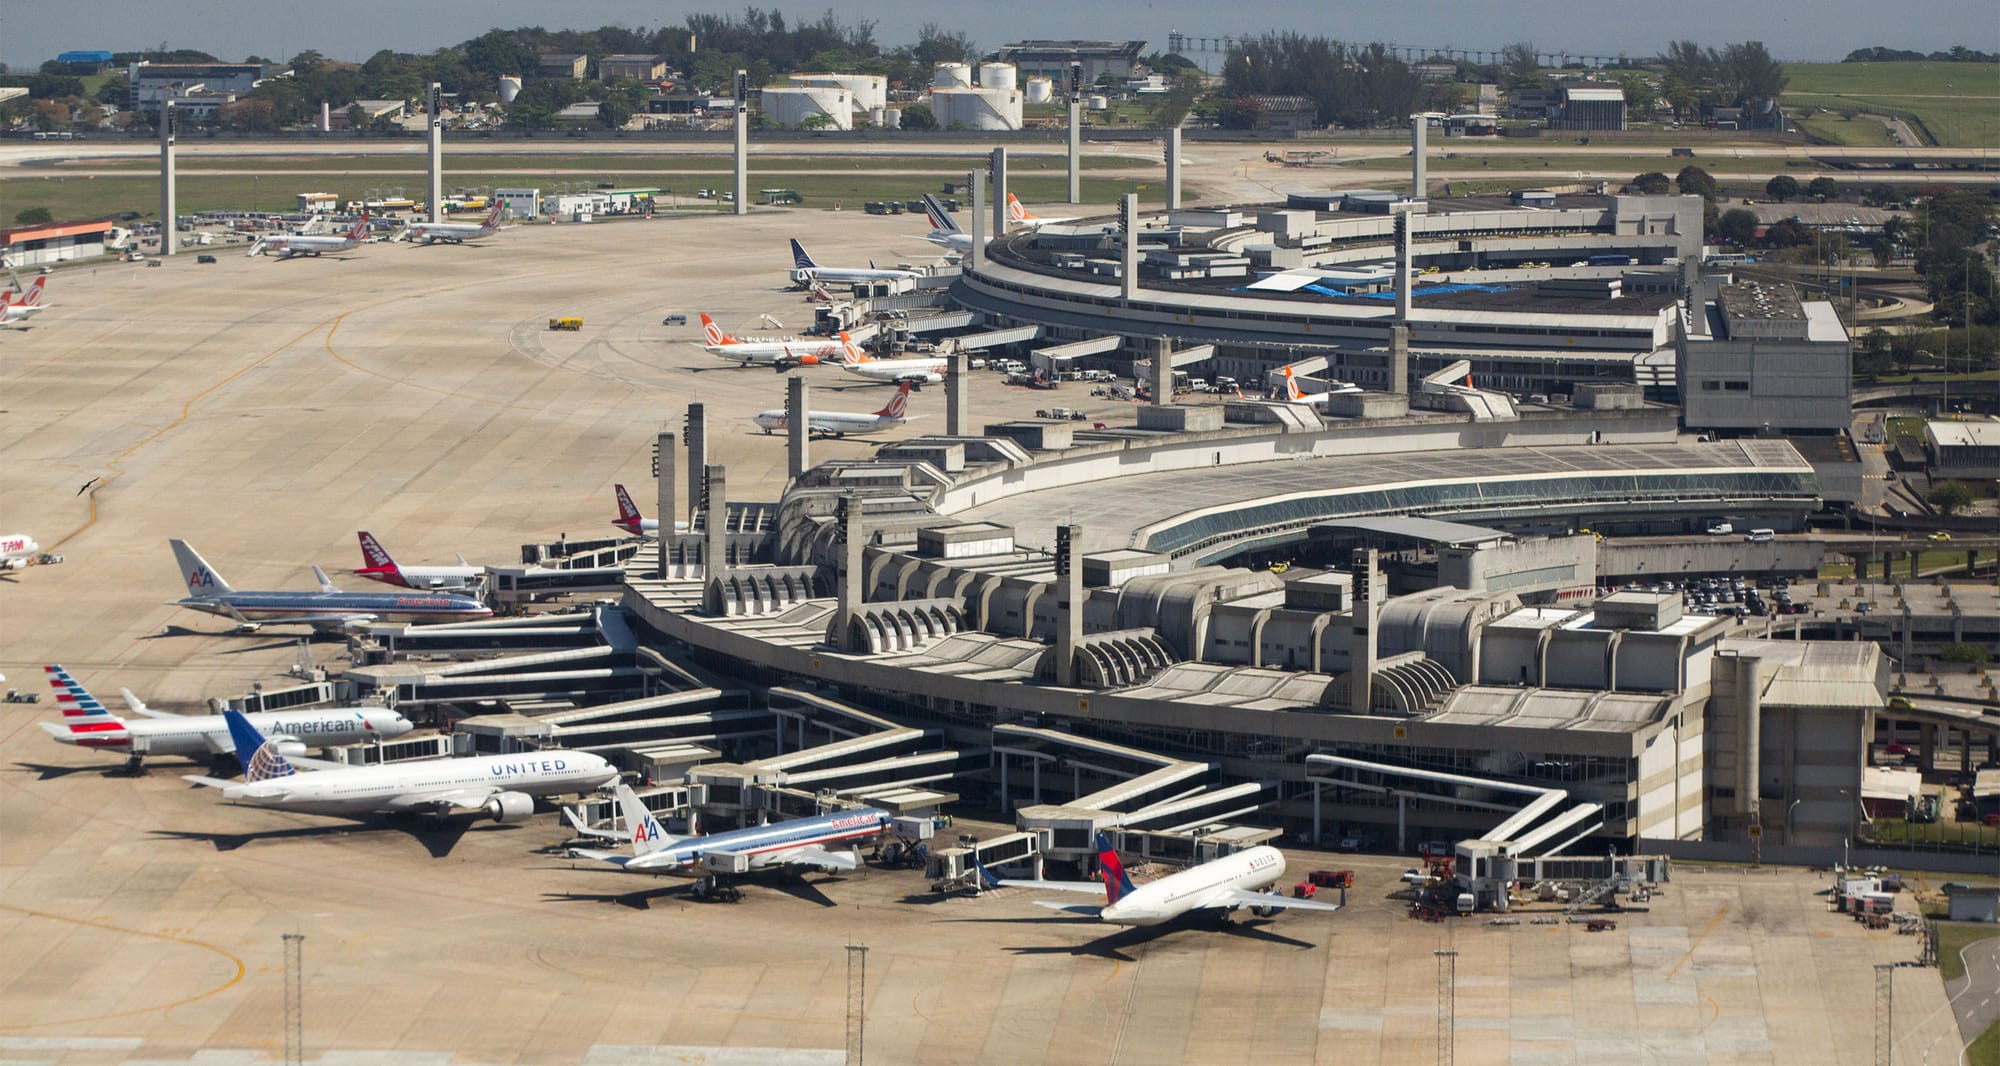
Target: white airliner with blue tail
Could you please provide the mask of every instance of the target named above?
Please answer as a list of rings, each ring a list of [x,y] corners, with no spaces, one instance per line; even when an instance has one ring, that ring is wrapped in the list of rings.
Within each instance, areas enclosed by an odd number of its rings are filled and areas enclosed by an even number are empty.
[[[697,875],[738,873],[777,867],[817,868],[826,871],[853,871],[861,863],[856,844],[887,832],[892,824],[891,814],[877,808],[861,808],[708,835],[676,838],[669,835],[630,787],[620,784],[615,790],[625,824],[629,827],[630,853],[576,848],[570,854],[611,864],[628,871]],[[589,835],[602,835],[582,825],[573,812],[565,811],[574,826]]]

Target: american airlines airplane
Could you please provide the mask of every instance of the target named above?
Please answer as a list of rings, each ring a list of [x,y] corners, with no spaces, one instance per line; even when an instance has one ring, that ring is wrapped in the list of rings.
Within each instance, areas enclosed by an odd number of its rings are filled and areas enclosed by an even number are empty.
[[[1006,216],[1010,225],[1018,225],[1026,228],[1037,229],[1042,225],[1066,223],[1078,220],[1076,216],[1058,217],[1043,217],[1030,213],[1011,191],[1007,195],[1007,205]]]
[[[170,540],[189,596],[171,604],[236,620],[239,631],[254,631],[264,625],[306,624],[318,630],[339,631],[372,621],[409,622],[488,618],[493,612],[484,604],[467,596],[445,592],[401,593],[344,592],[334,587],[316,565],[313,569],[321,588],[311,592],[237,590],[230,585],[184,540]]]
[[[921,385],[941,383],[948,368],[945,359],[933,357],[897,359],[876,359],[847,341],[847,336],[844,332],[840,337],[846,349],[846,360],[841,364],[844,371],[871,380]]]
[[[1134,886],[1105,833],[1099,832],[1096,839],[1102,883],[1045,881],[1029,879],[995,879],[1001,885],[1104,894],[1105,904],[1097,906],[1035,901],[1039,906],[1092,917],[1108,923],[1132,926],[1155,926],[1196,911],[1219,911],[1225,916],[1236,908],[1248,907],[1255,915],[1268,916],[1283,908],[1332,912],[1341,909],[1339,905],[1289,897],[1265,891],[1283,878],[1286,866],[1282,853],[1270,846],[1258,846],[1185,869],[1142,886]]]
[[[851,285],[904,278],[916,278],[924,276],[921,271],[898,268],[876,268],[871,261],[869,268],[835,267],[821,266],[812,259],[796,239],[790,239],[794,262],[794,268],[791,274],[794,281],[807,285],[818,284]]]
[[[677,838],[670,836],[629,786],[619,783],[615,790],[629,834],[631,853],[577,848],[570,849],[570,855],[601,861],[631,872],[699,874],[731,874],[778,867],[810,867],[830,872],[855,870],[861,864],[855,845],[887,832],[893,821],[886,811],[866,807],[714,834]],[[582,826],[574,814],[566,812],[574,826],[593,836],[597,833]],[[844,850],[832,850],[829,845],[845,845]]]
[[[363,244],[370,220],[368,212],[364,211],[353,227],[343,235],[286,234],[263,238],[254,243],[246,254],[252,256],[274,251],[281,253],[281,258],[286,259],[300,255],[319,256],[323,254],[349,251]]]
[[[302,774],[287,756],[240,713],[229,709],[224,715],[245,774],[241,782],[184,774],[185,781],[221,790],[224,799],[235,803],[320,814],[349,815],[373,812],[428,812],[439,816],[457,811],[480,811],[500,823],[520,822],[532,816],[536,797],[595,792],[616,783],[620,774],[603,757],[587,752],[559,750],[356,766],[329,764]]]
[[[364,566],[353,571],[355,575],[396,586],[415,589],[464,589],[478,586],[484,578],[485,568],[468,564],[462,555],[457,556],[458,566],[405,566],[397,564],[371,533],[361,530],[358,535]]]
[[[38,723],[58,742],[79,747],[115,751],[128,755],[128,769],[137,771],[146,755],[204,757],[232,754],[236,749],[223,715],[183,716],[150,709],[128,690],[121,690],[129,709],[147,720],[128,720],[111,712],[58,664],[44,667],[64,719],[62,723]],[[406,718],[393,710],[368,707],[350,707],[258,712],[244,716],[255,727],[270,736],[282,755],[301,755],[310,747],[325,747],[399,737],[414,728]]]
[[[48,276],[42,273],[35,278],[17,300],[12,291],[0,292],[0,328],[12,328],[15,324],[23,322],[31,315],[54,305],[43,305],[42,300]]]
[[[413,222],[406,227],[406,234],[412,242],[420,241],[426,245],[441,242],[456,244],[483,239],[494,235],[502,229],[499,223],[505,205],[504,201],[496,201],[485,220],[481,223]]]
[[[905,423],[915,417],[905,414],[911,383],[905,380],[883,409],[870,413],[808,411],[808,428],[811,435],[823,437],[843,437],[850,434],[860,435],[882,431]],[[762,412],[752,417],[753,421],[768,434],[788,428],[788,417],[784,408]]]
[[[753,364],[769,365],[781,371],[790,367],[816,365],[823,361],[836,362],[844,356],[845,341],[744,341],[729,335],[705,312],[700,315],[706,339],[704,350],[723,359],[736,362],[745,368]]]
[[[25,534],[0,535],[0,569],[17,570],[26,568],[36,554],[40,552],[40,546],[33,537]]]

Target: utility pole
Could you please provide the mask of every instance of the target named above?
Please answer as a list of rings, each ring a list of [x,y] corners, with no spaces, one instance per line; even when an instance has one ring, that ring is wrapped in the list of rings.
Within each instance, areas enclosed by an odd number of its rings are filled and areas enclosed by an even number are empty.
[[[1893,1066],[1893,976],[1896,968],[1895,964],[1875,964],[1876,980],[1874,1058],[1875,1066]]]
[[[867,945],[846,945],[847,959],[846,1050],[846,1066],[862,1066],[864,1051],[865,1005],[865,974]]]
[[[284,1062],[289,1066],[303,1066],[302,1014],[302,945],[305,937],[302,933],[283,933],[284,953]]]
[[[1458,953],[1455,949],[1441,949],[1434,952],[1438,960],[1438,1009],[1437,1066],[1452,1066],[1455,1059],[1455,960]]]

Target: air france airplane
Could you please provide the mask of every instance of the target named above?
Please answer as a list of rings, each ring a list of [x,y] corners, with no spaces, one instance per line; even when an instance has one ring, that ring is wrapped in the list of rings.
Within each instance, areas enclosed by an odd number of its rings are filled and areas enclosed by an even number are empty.
[[[230,709],[224,715],[246,777],[241,783],[189,774],[183,779],[221,791],[226,801],[316,814],[349,815],[378,811],[446,813],[475,809],[501,823],[520,822],[533,814],[535,797],[598,791],[618,781],[618,771],[602,757],[588,752],[561,750],[351,766],[330,763],[302,774],[282,752],[240,713]]]
[[[129,756],[128,767],[136,771],[145,755],[203,757],[225,756],[235,750],[226,720],[221,715],[183,716],[150,709],[129,690],[121,690],[128,707],[146,720],[127,720],[110,711],[59,665],[45,665],[45,671],[64,719],[62,723],[38,723],[58,742],[79,747],[121,752]],[[326,747],[399,737],[412,729],[412,724],[398,712],[382,708],[350,707],[258,712],[245,716],[251,724],[271,737],[281,754],[300,755],[309,747]]]
[[[629,787],[621,783],[615,790],[624,821],[629,828],[631,853],[571,848],[571,855],[597,860],[634,872],[701,874],[711,872],[732,873],[786,866],[812,867],[827,871],[852,871],[861,864],[855,845],[885,833],[893,823],[890,814],[877,808],[861,808],[708,835],[677,838],[667,835],[657,819]],[[594,835],[571,813],[565,812],[574,826]],[[845,845],[845,850],[829,850],[835,844]]]
[[[999,885],[1104,894],[1103,906],[1078,905],[1036,900],[1038,906],[1094,917],[1108,923],[1132,926],[1155,926],[1196,911],[1230,912],[1242,906],[1263,917],[1285,908],[1337,912],[1339,905],[1289,897],[1265,891],[1284,876],[1286,865],[1281,852],[1266,845],[1223,856],[1137,887],[1133,884],[1104,832],[1096,836],[1101,883],[1046,881],[1027,879],[993,879]]]
[[[184,540],[170,540],[189,596],[169,604],[234,619],[242,631],[253,631],[264,625],[308,624],[319,630],[343,630],[374,621],[407,622],[474,619],[492,616],[491,609],[471,597],[445,592],[344,592],[334,587],[318,567],[312,567],[320,585],[319,591],[303,592],[237,590],[227,582]]]
[[[802,284],[856,285],[880,281],[922,277],[923,273],[917,270],[896,268],[876,268],[871,261],[868,268],[821,266],[814,261],[796,239],[791,239],[790,244],[794,261],[794,268],[791,273],[793,280]]]

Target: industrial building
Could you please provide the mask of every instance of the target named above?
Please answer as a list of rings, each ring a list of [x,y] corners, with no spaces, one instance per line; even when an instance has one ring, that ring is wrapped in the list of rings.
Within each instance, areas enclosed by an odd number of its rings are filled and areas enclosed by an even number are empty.
[[[1551,129],[1621,131],[1626,128],[1626,105],[1623,90],[1620,86],[1591,82],[1587,83],[1565,83],[1560,90],[1560,103],[1549,123]]]
[[[290,76],[290,68],[258,63],[158,63],[140,61],[128,65],[127,110],[157,115],[163,101],[172,99],[177,110],[186,109],[200,117],[271,78]]]
[[[0,230],[0,258],[10,268],[26,268],[104,254],[114,231],[114,224],[107,221],[36,225]]]
[[[1776,431],[1832,434],[1846,430],[1850,421],[1851,341],[1832,304],[1823,301],[1803,302],[1791,286],[1755,282],[1720,285],[1713,301],[1690,310],[1678,341],[1679,381],[1684,423],[1689,429],[1734,432]]]
[[[763,113],[772,124],[781,128],[795,129],[809,123],[837,130],[852,130],[855,103],[852,93],[846,88],[833,85],[788,85],[767,87],[761,93]]]
[[[599,80],[607,83],[627,79],[649,82],[657,81],[666,75],[666,63],[659,56],[636,54],[614,54],[599,58],[597,65]]]
[[[1981,420],[1977,421],[1930,421],[1925,424],[1924,449],[1930,465],[1929,472],[1932,478],[2000,479],[2000,421]]]
[[[1068,86],[1072,65],[1081,66],[1081,81],[1086,85],[1094,84],[1107,73],[1122,83],[1132,77],[1146,46],[1146,41],[1028,40],[1004,45],[991,55],[993,59],[1016,66],[1023,77],[1041,76],[1051,78],[1057,86]]]
[[[1255,126],[1256,130],[1292,136],[1320,129],[1317,106],[1310,97],[1290,95],[1254,95],[1249,98],[1255,107]]]

